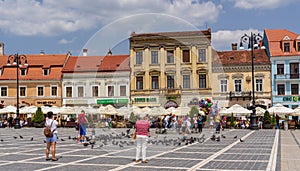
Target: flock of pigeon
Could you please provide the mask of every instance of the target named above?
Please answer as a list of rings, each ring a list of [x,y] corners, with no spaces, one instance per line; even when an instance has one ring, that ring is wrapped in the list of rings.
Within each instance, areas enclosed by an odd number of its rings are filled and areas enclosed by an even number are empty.
[[[222,136],[222,138],[224,138],[225,140],[226,136],[222,134],[221,133],[221,137],[219,136],[215,136],[217,135],[213,134],[210,139],[213,141],[220,141]],[[244,142],[245,141],[240,138],[240,142]],[[232,138],[236,139],[237,137],[237,135]]]
[[[94,149],[103,147],[107,145],[119,146],[121,148],[125,146],[125,145],[130,146],[135,144],[135,140],[132,139],[133,132],[131,132],[131,129],[127,129],[125,134],[124,132],[118,133],[112,132],[108,132],[107,129],[102,129],[105,134],[101,134],[97,136],[90,137],[86,137],[86,142],[82,143],[84,147],[91,146],[91,149]],[[167,139],[167,136],[164,136],[163,139],[159,139],[158,136],[149,138],[148,143],[148,144],[157,145],[162,144],[160,145],[173,146],[188,145],[197,142],[202,144],[205,140],[205,134],[200,134],[199,137],[190,137],[184,136],[172,139]],[[227,137],[225,135],[221,134],[221,136],[217,136],[214,134],[209,138],[213,141],[220,141],[222,136],[223,140]],[[68,139],[71,140],[77,141],[77,137],[73,137],[69,136]],[[25,138],[19,134],[19,138],[22,139]],[[35,139],[31,136],[30,141],[32,141]],[[18,138],[17,136],[13,136],[14,140]],[[61,138],[60,141],[66,141],[65,139]],[[237,135],[232,138],[237,139]],[[240,139],[240,142],[244,142],[244,140]],[[1,139],[0,141],[2,142],[5,140]],[[43,143],[46,143],[45,139]],[[97,145],[96,147],[96,143],[97,141]]]

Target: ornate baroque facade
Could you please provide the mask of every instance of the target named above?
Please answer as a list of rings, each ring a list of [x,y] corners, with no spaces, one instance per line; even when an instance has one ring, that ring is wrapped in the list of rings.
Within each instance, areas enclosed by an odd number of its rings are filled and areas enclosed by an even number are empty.
[[[149,107],[158,106],[168,107],[187,106],[197,105],[200,98],[206,97],[211,98],[211,86],[212,62],[211,58],[212,54],[211,41],[211,29],[201,31],[172,32],[154,33],[144,33],[140,34],[132,33],[130,39],[130,69],[131,67],[130,81],[131,101],[133,106],[138,106],[142,107],[149,106]]]

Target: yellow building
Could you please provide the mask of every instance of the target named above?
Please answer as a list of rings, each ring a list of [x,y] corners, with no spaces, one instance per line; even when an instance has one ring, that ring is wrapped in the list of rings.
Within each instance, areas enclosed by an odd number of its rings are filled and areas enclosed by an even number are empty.
[[[235,104],[238,104],[244,107],[250,107],[252,104],[252,72],[251,51],[247,50],[233,50],[231,51],[214,52],[213,59],[213,79],[214,84],[212,84],[213,94],[213,99],[218,102],[218,107],[229,107]],[[271,101],[271,64],[265,49],[255,49],[254,52],[255,59],[254,60],[254,73],[255,95],[256,105],[262,105],[268,107]]]
[[[211,58],[212,54],[211,41],[211,29],[201,31],[168,32],[156,33],[142,33],[140,34],[132,33],[130,39],[130,66],[131,70],[130,79],[130,92],[132,105],[141,107],[150,106],[148,107],[161,106],[166,108],[171,107],[198,105],[199,99],[206,97],[211,98],[211,84],[212,62]]]

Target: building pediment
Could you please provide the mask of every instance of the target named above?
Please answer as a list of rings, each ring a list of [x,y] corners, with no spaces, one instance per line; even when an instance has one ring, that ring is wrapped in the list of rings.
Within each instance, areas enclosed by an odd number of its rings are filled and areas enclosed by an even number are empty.
[[[236,73],[238,74],[233,74],[232,77],[232,79],[239,79],[244,77],[244,75],[240,73]]]

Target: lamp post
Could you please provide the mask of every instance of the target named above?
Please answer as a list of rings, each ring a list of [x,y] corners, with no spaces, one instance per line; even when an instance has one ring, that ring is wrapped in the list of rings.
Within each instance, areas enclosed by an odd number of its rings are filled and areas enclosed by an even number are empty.
[[[250,128],[253,130],[258,130],[257,119],[255,105],[255,84],[254,67],[254,60],[255,56],[254,53],[254,49],[258,48],[258,42],[263,38],[259,33],[257,34],[251,32],[251,35],[244,34],[241,38],[240,43],[240,49],[244,49],[244,44],[248,44],[248,49],[252,50],[251,51],[251,55],[252,73],[252,111],[253,111],[250,117],[250,121],[251,123]]]
[[[27,59],[28,58],[24,55],[15,54],[13,55],[9,55],[8,59],[7,66],[15,65],[16,67],[16,92],[17,96],[16,109],[16,113],[15,124],[14,128],[16,129],[20,129],[21,127],[19,117],[19,71],[21,66],[22,68],[22,60],[25,66],[28,66]],[[11,65],[11,61],[13,61],[13,62]]]

